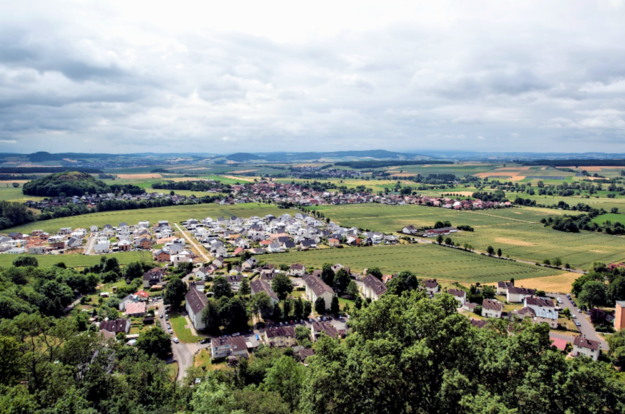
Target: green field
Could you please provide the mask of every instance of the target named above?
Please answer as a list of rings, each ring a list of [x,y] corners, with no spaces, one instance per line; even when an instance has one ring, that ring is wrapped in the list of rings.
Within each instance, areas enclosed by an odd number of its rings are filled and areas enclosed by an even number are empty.
[[[268,214],[279,215],[286,213],[294,215],[296,211],[283,209],[270,205],[250,203],[246,204],[225,205],[213,204],[184,205],[134,210],[127,210],[97,213],[34,222],[4,230],[4,233],[15,231],[29,234],[32,230],[39,229],[55,233],[62,227],[87,228],[92,225],[102,226],[106,224],[116,225],[121,222],[126,222],[131,225],[143,220],[147,220],[154,224],[159,220],[168,220],[172,223],[184,221],[191,218],[202,219],[209,217],[215,218],[221,216],[238,216],[245,217],[258,216],[262,217]]]
[[[413,244],[411,245],[380,246],[356,248],[330,249],[301,252],[292,252],[281,254],[262,256],[263,260],[274,264],[289,263],[298,263],[319,268],[325,263],[339,263],[361,274],[365,268],[379,267],[384,274],[396,273],[405,270],[411,270],[419,277],[435,278],[463,282],[476,282],[485,283],[512,279],[522,279],[556,275],[564,272],[551,269],[483,256],[472,253],[429,244]]]
[[[38,261],[40,267],[45,268],[50,267],[57,263],[63,262],[68,267],[83,267],[92,266],[100,262],[102,256],[89,256],[78,254],[70,254],[66,255],[38,255],[34,256]],[[152,255],[148,252],[134,251],[136,252],[126,252],[106,255],[106,257],[115,257],[120,264],[127,264],[134,261],[152,261]],[[11,254],[0,254],[0,267],[8,267],[12,265],[13,260],[20,256]]]
[[[438,220],[448,220],[454,225],[469,225],[475,228],[475,232],[461,232],[451,235],[452,240],[457,243],[469,242],[476,250],[485,251],[488,246],[502,249],[503,254],[515,258],[541,262],[545,259],[561,258],[563,262],[577,268],[587,268],[594,261],[602,261],[608,263],[625,260],[625,238],[591,232],[571,233],[558,232],[544,226],[539,222],[541,218],[567,213],[559,210],[532,208],[517,208],[497,210],[473,211],[456,211],[439,208],[416,206],[389,206],[377,204],[357,205],[325,206],[317,207],[327,216],[344,226],[353,226],[378,231],[389,232],[398,231],[403,225],[431,226]]]
[[[613,214],[607,213],[609,214],[604,214],[596,217],[591,221],[593,222],[602,225],[607,221],[609,221],[613,224],[617,222],[621,223],[621,224],[625,225],[625,215],[623,214]]]

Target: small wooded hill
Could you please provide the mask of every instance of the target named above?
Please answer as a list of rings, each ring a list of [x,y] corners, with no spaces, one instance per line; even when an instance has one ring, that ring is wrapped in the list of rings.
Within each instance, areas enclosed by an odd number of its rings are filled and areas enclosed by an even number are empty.
[[[89,174],[73,171],[52,174],[42,178],[34,180],[24,184],[22,192],[26,195],[30,195],[48,197],[71,196],[81,196],[87,194],[120,193],[140,194],[146,191],[142,188],[132,185],[108,185],[102,181],[98,180]]]

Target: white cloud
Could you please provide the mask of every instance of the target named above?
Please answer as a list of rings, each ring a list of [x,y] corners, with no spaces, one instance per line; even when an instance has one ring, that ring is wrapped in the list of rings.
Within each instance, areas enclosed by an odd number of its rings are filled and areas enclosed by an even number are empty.
[[[566,149],[573,151],[625,151],[622,132],[625,115],[625,87],[624,2],[619,0],[567,0],[482,3],[479,7],[464,1],[411,2],[406,0],[301,3],[284,0],[261,2],[239,0],[218,4],[182,0],[174,7],[163,1],[133,1],[111,0],[94,4],[76,0],[32,0],[30,2],[0,2],[0,131],[4,141],[23,142],[35,150],[62,151],[196,151],[211,152],[307,150],[369,148],[404,150],[436,149],[481,150],[525,150],[561,150],[561,137],[581,136]]]

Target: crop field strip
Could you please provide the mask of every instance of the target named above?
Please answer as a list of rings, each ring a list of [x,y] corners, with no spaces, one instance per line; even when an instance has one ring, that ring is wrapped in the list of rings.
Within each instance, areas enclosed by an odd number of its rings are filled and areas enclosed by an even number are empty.
[[[320,267],[325,263],[340,263],[345,266],[350,267],[355,271],[360,272],[365,268],[378,267],[386,274],[410,270],[414,272],[420,277],[428,277],[465,282],[477,282],[484,283],[511,279],[509,278],[522,279],[558,275],[561,271],[478,255],[471,253],[433,245],[421,244],[386,246],[378,246],[363,248],[330,249],[304,252],[291,252],[264,256],[263,259],[274,264],[287,263],[302,263],[308,266]]]
[[[39,261],[39,267],[45,268],[50,267],[57,263],[64,263],[69,267],[81,267],[92,266],[100,262],[102,256],[87,256],[79,254],[69,254],[65,255],[39,255],[33,256]],[[127,264],[134,261],[144,261],[148,262],[152,260],[152,255],[148,252],[142,252],[136,251],[134,252],[124,252],[106,255],[106,257],[113,257],[117,259],[120,264]],[[0,267],[6,268],[11,266],[14,259],[20,255],[2,254],[0,257]]]
[[[514,258],[541,262],[545,259],[559,258],[575,267],[586,268],[594,261],[625,261],[625,238],[596,233],[584,232],[576,234],[559,232],[543,226],[539,221],[543,217],[562,215],[567,212],[558,210],[531,208],[519,208],[500,210],[476,211],[457,211],[438,208],[417,206],[388,206],[373,204],[369,205],[322,206],[318,208],[327,216],[344,226],[355,226],[376,231],[395,232],[405,225],[431,226],[437,221],[449,220],[454,225],[470,225],[475,228],[475,232],[461,232],[450,235],[453,241],[461,244],[467,242],[480,251],[485,251],[488,245],[502,248],[504,254]]]

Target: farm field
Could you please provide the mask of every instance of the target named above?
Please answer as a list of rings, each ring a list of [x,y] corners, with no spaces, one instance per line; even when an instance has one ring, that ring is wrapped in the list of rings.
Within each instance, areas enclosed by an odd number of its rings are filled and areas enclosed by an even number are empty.
[[[429,244],[412,244],[410,245],[380,246],[357,248],[331,249],[302,252],[294,252],[262,256],[264,261],[276,264],[287,263],[298,263],[319,268],[325,263],[339,263],[360,273],[366,268],[379,267],[383,273],[387,274],[400,272],[404,270],[411,270],[421,278],[434,278],[465,283],[474,282],[486,283],[512,279],[516,280],[549,276],[554,276],[563,272],[557,270],[498,259]]]
[[[460,232],[450,236],[455,243],[469,242],[476,250],[485,251],[488,246],[502,249],[504,255],[514,258],[541,262],[546,259],[552,260],[557,257],[576,268],[586,269],[594,261],[612,262],[625,260],[625,238],[591,232],[571,233],[560,232],[546,228],[539,222],[541,218],[564,214],[564,211],[538,208],[520,208],[478,211],[456,211],[430,207],[414,206],[388,206],[376,204],[325,206],[318,207],[324,214],[344,226],[354,226],[377,231],[388,232],[398,231],[403,225],[432,226],[438,220],[449,220],[454,226],[467,225],[474,227],[475,232]]]
[[[62,262],[68,267],[83,267],[92,266],[100,262],[101,256],[88,256],[80,254],[69,254],[65,255],[38,255],[34,256],[38,261],[39,267],[44,268],[52,267],[54,264]],[[106,255],[106,257],[115,257],[120,264],[127,264],[134,261],[153,261],[150,252],[133,251],[135,252],[126,252]],[[11,254],[0,254],[0,267],[8,267],[12,265],[13,260],[20,256]]]
[[[184,205],[132,210],[115,211],[89,214],[35,222],[3,230],[4,233],[15,231],[29,234],[32,230],[39,229],[56,233],[61,227],[88,228],[91,224],[101,227],[106,224],[116,225],[121,222],[126,222],[130,224],[135,224],[142,220],[147,220],[154,223],[160,220],[168,220],[172,223],[186,220],[190,218],[202,219],[207,217],[232,216],[250,217],[255,216],[264,216],[268,214],[280,215],[285,213],[296,214],[293,210],[280,209],[274,205],[244,204],[229,205],[209,204]]]
[[[604,214],[596,217],[592,219],[592,222],[599,224],[603,224],[607,221],[609,221],[614,224],[614,223],[618,222],[625,225],[625,215],[623,214],[613,214],[607,213],[609,214]]]

